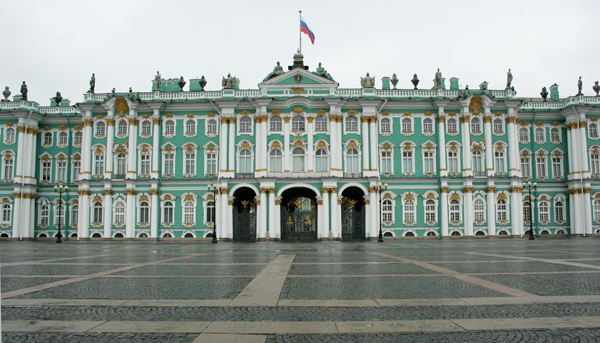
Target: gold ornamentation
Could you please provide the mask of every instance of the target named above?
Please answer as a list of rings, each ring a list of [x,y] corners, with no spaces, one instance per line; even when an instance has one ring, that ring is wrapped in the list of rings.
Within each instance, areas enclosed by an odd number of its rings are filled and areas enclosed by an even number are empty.
[[[535,123],[535,126],[539,127],[544,126],[544,123],[541,121],[539,121]]]
[[[458,193],[454,192],[450,197],[450,200],[460,200],[460,195]]]
[[[318,115],[325,115],[327,112],[323,109],[321,108],[317,110],[316,113]]]
[[[125,191],[126,195],[127,195],[130,196],[128,195],[135,196],[137,193],[137,191],[133,189],[126,189]]]
[[[291,88],[294,93],[298,95],[303,93],[305,89],[301,87],[293,87]]]
[[[117,99],[115,103],[115,110],[120,114],[124,114],[124,112],[129,111],[129,107],[127,101],[122,97],[121,97]]]
[[[357,148],[357,144],[355,140],[350,140],[350,142],[348,144],[348,148]]]
[[[293,110],[293,112],[299,114],[304,112],[304,109],[301,107],[295,107]]]
[[[505,193],[499,193],[499,195],[497,197],[498,200],[507,200],[507,197]]]
[[[441,187],[440,190],[442,193],[448,193],[449,189],[449,187]]]
[[[347,114],[350,115],[355,115],[359,113],[355,110],[353,109],[349,109],[351,110],[348,110]]]
[[[390,114],[390,112],[386,110],[380,114],[382,115],[380,116],[389,116]]]
[[[466,193],[472,193],[474,191],[474,187],[463,187],[463,192]]]
[[[407,111],[405,111],[402,116],[405,117],[409,117],[413,116],[411,114],[411,112]]]
[[[486,192],[489,193],[495,193],[496,191],[496,187],[490,186],[491,187],[486,187]]]

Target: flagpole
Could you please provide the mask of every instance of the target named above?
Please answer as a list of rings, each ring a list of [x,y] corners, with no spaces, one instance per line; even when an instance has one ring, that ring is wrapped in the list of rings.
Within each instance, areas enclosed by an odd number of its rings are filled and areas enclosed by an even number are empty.
[[[301,22],[302,18],[301,20],[301,15],[302,11],[300,9],[299,11],[299,21],[300,19],[299,26],[300,24],[299,30],[300,28],[299,33],[299,51],[301,54],[301,41],[302,35],[301,24],[302,26]]]

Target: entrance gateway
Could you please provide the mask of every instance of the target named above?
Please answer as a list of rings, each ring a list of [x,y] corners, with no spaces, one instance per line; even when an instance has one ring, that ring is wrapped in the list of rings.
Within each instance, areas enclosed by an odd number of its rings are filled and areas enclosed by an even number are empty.
[[[304,188],[291,188],[282,193],[281,212],[281,241],[317,241],[317,209],[316,194],[312,190]]]

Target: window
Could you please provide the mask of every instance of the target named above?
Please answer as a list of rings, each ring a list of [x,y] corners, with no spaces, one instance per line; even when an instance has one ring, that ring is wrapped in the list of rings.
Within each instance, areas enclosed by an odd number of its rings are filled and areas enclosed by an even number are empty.
[[[66,175],[67,173],[67,160],[65,159],[58,159],[57,163],[57,167],[56,182],[65,182],[67,179]]]
[[[503,134],[504,132],[503,120],[501,118],[497,118],[493,120],[493,130],[495,134]]]
[[[412,123],[412,119],[410,118],[404,118],[403,117],[401,127],[402,125],[402,133],[405,134],[412,134],[413,132]]]
[[[164,135],[167,136],[173,136],[175,133],[175,124],[174,120],[166,120],[164,123]]]
[[[321,148],[316,150],[315,157],[315,172],[326,172],[329,170],[328,165],[328,156],[327,151],[323,148]]]
[[[174,212],[174,206],[173,202],[169,201],[164,202],[163,211],[163,223],[166,224],[173,224]]]
[[[522,154],[520,158],[521,160],[521,166],[522,174],[524,178],[531,178],[532,173],[531,172],[531,160],[529,155]]]
[[[292,119],[292,132],[302,132],[306,131],[305,124],[305,119],[303,116],[299,115],[295,115]]]
[[[239,132],[242,133],[251,133],[252,131],[252,120],[250,117],[246,116],[242,116],[239,120]]]
[[[426,201],[425,206],[425,221],[429,223],[438,221],[436,219],[437,210],[436,207],[434,200],[431,200],[431,199]]]
[[[482,150],[478,149],[473,149],[472,154],[472,168],[475,176],[484,174],[483,161],[483,154]]]
[[[113,221],[115,225],[120,226],[124,225],[126,221],[126,208],[124,202],[119,200],[115,203],[114,210],[114,216]]]
[[[523,218],[524,222],[529,223],[531,222],[531,202],[529,201],[525,201],[523,205]]]
[[[77,181],[79,180],[79,176],[81,169],[81,164],[80,160],[74,160],[72,163],[72,179],[73,181]]]
[[[96,124],[96,136],[99,137],[104,137],[106,133],[106,124],[102,121],[98,121]]]
[[[196,168],[196,155],[195,151],[191,150],[192,151],[186,151],[185,156],[185,160],[184,165],[185,175],[193,175],[197,172],[195,172]]]
[[[507,221],[507,215],[506,200],[502,199],[501,199],[497,201],[496,211],[497,221],[498,222],[502,223]]]
[[[599,137],[598,132],[598,124],[593,122],[588,125],[589,138],[596,139]]]
[[[206,221],[208,223],[214,223],[215,217],[215,208],[214,201],[210,200],[209,200],[206,205],[207,212]]]
[[[450,202],[450,211],[449,209],[450,220],[452,223],[456,223],[460,222],[460,205],[459,201],[455,199]]]
[[[195,211],[194,203],[191,201],[186,201],[183,206],[184,210],[184,224],[192,224],[194,223]]]
[[[600,221],[600,199],[596,199],[593,204],[594,212],[594,219],[596,222]]]
[[[59,141],[58,145],[62,147],[67,146],[68,142],[68,134],[65,132],[60,132],[59,135]]]
[[[7,203],[4,203],[2,206],[2,223],[6,224],[10,224],[11,223],[12,209],[11,205]]]
[[[126,154],[121,152],[122,153],[117,153],[115,157],[116,161],[115,166],[115,178],[124,178],[127,172],[127,158]]]
[[[317,115],[315,121],[315,131],[318,132],[327,132],[328,130],[328,118],[324,115]]]
[[[546,201],[540,201],[539,204],[539,221],[542,222],[548,222],[549,220],[549,213],[548,202]]]
[[[434,133],[433,126],[433,119],[429,118],[424,118],[422,123],[423,125],[423,133],[427,135],[433,134]]]
[[[536,159],[537,173],[537,177],[542,179],[547,177],[546,176],[546,157],[547,156],[542,153],[537,155]]]
[[[404,222],[407,223],[415,223],[415,208],[414,201],[412,200],[406,200],[404,206]]]
[[[349,132],[358,133],[358,117],[353,115],[348,115],[346,118],[346,132]]]
[[[205,158],[206,164],[205,171],[205,175],[216,175],[217,173],[217,153],[214,151],[210,151],[206,153]]]
[[[40,216],[39,223],[41,226],[45,226],[49,225],[49,206],[46,204],[42,204],[42,205],[40,208]]]
[[[55,215],[54,220],[54,225],[57,226],[63,227],[65,222],[65,218],[64,205],[60,204],[59,203],[56,207]]]
[[[150,136],[152,132],[152,123],[148,120],[143,120],[141,126],[141,135],[144,136]]]
[[[563,222],[565,221],[564,216],[564,205],[563,201],[556,201],[555,204],[554,208],[554,212],[555,222],[559,222],[557,223]]]
[[[81,146],[82,142],[82,137],[83,135],[81,131],[78,131],[74,133],[74,145],[77,146]]]
[[[485,222],[485,205],[483,199],[479,198],[477,198],[474,202],[474,222],[479,223]]]
[[[239,155],[239,161],[238,172],[241,173],[251,173],[253,172],[252,165],[252,152],[248,149],[241,149]]]
[[[596,176],[600,174],[600,152],[599,154],[597,150],[595,150],[590,153],[590,157],[591,171],[592,175],[596,175]]]
[[[207,129],[207,134],[210,135],[216,135],[217,133],[217,121],[214,119],[208,119],[206,123]]]
[[[93,215],[92,217],[93,223],[97,224],[101,224],[103,221],[103,206],[101,202],[95,202],[93,205]]]
[[[2,178],[5,180],[12,180],[13,178],[14,164],[14,159],[11,157],[4,156],[3,161],[3,171]]]
[[[71,218],[71,223],[70,225],[74,227],[77,226],[78,222],[78,205],[73,205],[71,208],[71,213],[70,220]]]
[[[300,147],[297,147],[293,149],[292,154],[292,164],[293,162],[292,171],[295,172],[304,172],[305,170],[305,153],[304,149]]]
[[[519,138],[520,142],[524,144],[529,143],[529,131],[527,127],[521,127],[519,130]]]
[[[185,124],[185,135],[192,136],[196,134],[196,124],[195,120],[191,119],[188,119]]]
[[[171,176],[175,174],[174,167],[175,169],[175,153],[172,151],[165,151],[163,154],[163,175],[167,175]]]
[[[561,142],[561,138],[559,129],[555,127],[550,129],[551,141],[553,143],[559,143]]]
[[[359,157],[359,153],[357,149],[355,148],[351,148],[347,150],[346,155],[346,172],[349,173],[360,173]]]
[[[505,153],[504,149],[500,146],[497,147],[501,149],[495,149],[494,154],[495,169],[496,173],[504,173],[506,172],[505,165]]]
[[[563,177],[562,156],[561,154],[557,153],[555,153],[552,157],[552,166],[553,176],[555,179],[559,179]]]
[[[449,118],[447,121],[447,133],[450,134],[458,134],[457,121],[457,119],[455,118]]]
[[[449,173],[459,173],[459,162],[458,151],[456,150],[449,150],[448,153],[448,167]]]
[[[431,150],[426,150],[423,152],[424,164],[424,173],[429,174],[434,174],[436,173],[435,166],[435,152]]]
[[[94,156],[94,176],[102,176],[104,173],[104,154],[102,153],[95,153]]]
[[[15,129],[10,127],[6,129],[5,134],[5,141],[6,143],[10,143],[15,142]]]
[[[389,199],[385,199],[382,203],[382,222],[387,223],[392,223],[393,221],[393,208],[392,201]]]
[[[270,151],[269,158],[269,171],[272,172],[277,173],[281,173],[283,170],[283,158],[282,153],[280,149],[273,149]]]
[[[140,156],[140,163],[139,174],[142,176],[148,176],[150,175],[151,167],[150,153],[141,153]]]
[[[150,208],[149,203],[145,201],[142,201],[139,205],[139,223],[142,224],[149,224]]]
[[[481,125],[481,119],[478,117],[473,117],[471,121],[471,133],[474,134],[479,134],[482,132]]]
[[[537,143],[545,143],[545,135],[544,128],[542,127],[539,127],[535,128],[535,139]]]
[[[128,132],[128,123],[126,119],[122,119],[118,121],[117,126],[117,136],[122,137],[123,137],[127,136]]]
[[[382,150],[381,153],[381,173],[386,174],[392,174],[392,151],[390,150]]]
[[[52,162],[49,160],[44,161],[44,159],[41,163],[41,181],[43,182],[47,182],[51,181],[51,170]]]
[[[46,146],[51,146],[52,144],[52,133],[50,132],[45,132],[44,135],[44,141],[43,145]]]
[[[403,150],[402,154],[403,166],[403,173],[406,174],[414,174],[413,167],[414,162],[413,155],[413,151],[411,150]]]
[[[387,133],[385,134],[391,133],[391,120],[388,118],[383,118],[380,120],[380,124],[381,128],[380,127],[381,133]]]
[[[273,132],[281,132],[282,130],[282,118],[279,116],[271,116],[270,119],[270,131]]]

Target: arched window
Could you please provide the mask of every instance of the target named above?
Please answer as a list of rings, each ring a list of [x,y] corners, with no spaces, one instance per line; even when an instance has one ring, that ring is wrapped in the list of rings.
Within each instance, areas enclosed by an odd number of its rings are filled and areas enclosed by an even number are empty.
[[[169,201],[165,201],[163,208],[163,224],[168,224],[172,225],[173,224],[174,212],[174,206],[173,202]]]
[[[564,205],[563,201],[556,201],[554,205],[554,212],[555,222],[564,222]]]
[[[305,125],[305,119],[303,116],[299,115],[295,115],[292,119],[292,132],[303,132],[306,130]]]
[[[120,119],[117,124],[117,136],[123,137],[128,135],[128,123],[126,119]]]
[[[214,119],[208,119],[206,123],[207,127],[207,134],[212,135],[218,134],[217,133],[217,121]]]
[[[141,135],[144,136],[150,136],[152,132],[152,125],[151,121],[147,120],[143,120],[141,126]]]
[[[598,124],[593,122],[588,125],[589,138],[597,139],[599,137],[598,132]]]
[[[315,132],[327,132],[328,130],[328,118],[324,115],[317,115],[315,119]]]
[[[273,132],[281,132],[282,130],[282,120],[281,116],[277,115],[275,115],[270,117],[270,131]]]
[[[327,151],[323,148],[321,148],[316,150],[315,155],[315,172],[327,172],[329,169],[328,160],[328,156]]]
[[[297,147],[293,149],[292,154],[292,158],[293,164],[292,171],[295,172],[304,172],[305,170],[305,153],[304,149],[300,147]]]
[[[433,134],[433,119],[429,118],[424,118],[422,124],[423,122],[423,132],[426,134]]]
[[[412,200],[406,200],[404,204],[404,222],[406,223],[410,222],[411,223],[415,223],[415,208],[414,201]]]
[[[101,224],[103,221],[103,206],[101,202],[95,202],[93,205],[93,214],[92,219],[93,223],[97,224]]]
[[[404,134],[409,134],[413,133],[412,123],[412,119],[410,118],[403,118],[402,121],[401,126],[403,135]]]
[[[389,199],[384,199],[382,202],[382,222],[387,223],[392,223],[393,221],[393,205],[391,200]]]
[[[169,136],[173,136],[175,133],[175,122],[172,120],[166,120],[164,123],[164,135]]]
[[[481,125],[481,118],[477,117],[473,117],[471,121],[471,133],[474,134],[479,134],[482,132]]]
[[[455,199],[450,202],[449,216],[450,214],[450,221],[454,223],[460,222],[460,204],[458,200]]]
[[[539,127],[535,128],[535,139],[537,143],[545,143],[545,135],[544,128],[542,127]]]
[[[349,173],[360,173],[359,157],[359,153],[357,149],[355,148],[349,148],[346,153],[346,172]]]
[[[526,127],[521,127],[519,130],[519,141],[524,144],[529,143],[529,129]]]
[[[241,149],[239,155],[239,173],[251,173],[253,172],[252,167],[252,152],[248,149]]]
[[[5,134],[5,142],[9,143],[10,142],[15,142],[15,129],[10,127],[6,129]]]
[[[472,154],[473,165],[472,166],[473,172],[477,175],[483,173],[484,169],[483,168],[483,154],[481,150],[479,149],[473,149]]]
[[[485,222],[485,205],[483,199],[479,198],[477,198],[474,202],[474,222]]]
[[[561,142],[561,138],[559,129],[555,127],[553,128],[551,128],[550,132],[551,138],[551,142],[554,143],[559,143]]]
[[[120,200],[115,203],[114,210],[114,216],[113,220],[115,225],[119,226],[120,225],[124,225],[126,220],[126,210],[125,205],[122,200],[121,202]]]
[[[60,132],[59,135],[59,146],[67,146],[68,142],[68,134],[65,132]]]
[[[273,149],[270,151],[269,158],[269,171],[272,172],[277,173],[281,173],[283,169],[282,167],[283,165],[283,155],[280,149]]]
[[[350,132],[357,133],[358,131],[358,117],[354,115],[348,115],[346,118],[346,132]]]
[[[504,132],[503,120],[501,118],[497,118],[493,120],[493,130],[495,134],[503,134]]]
[[[52,133],[50,132],[45,132],[44,135],[44,146],[48,146],[52,145]]]
[[[54,225],[57,226],[63,227],[65,222],[65,216],[64,205],[60,204],[58,204],[55,209]]]
[[[127,171],[127,157],[124,153],[120,152],[122,153],[117,153],[115,159],[116,159],[115,168],[115,178],[124,178],[125,175]]]
[[[241,116],[239,120],[239,132],[242,133],[251,133],[252,131],[252,119],[248,116]]]
[[[76,131],[74,135],[74,145],[77,146],[81,146],[82,142],[82,132],[80,131]]]
[[[600,199],[596,199],[593,204],[594,216],[594,221],[599,221],[600,219]]]
[[[214,223],[215,217],[215,210],[214,201],[210,200],[209,200],[206,205],[207,212],[206,221],[208,223]]]
[[[191,119],[189,119],[186,121],[185,128],[185,134],[188,135],[195,135],[196,133],[196,124],[195,120]]]
[[[458,132],[457,123],[457,119],[452,117],[447,120],[447,130],[448,134],[457,134]]]
[[[437,221],[437,212],[435,202],[435,201],[430,199],[426,201],[425,206],[425,221],[428,223]]]
[[[502,199],[501,199],[497,201],[496,212],[497,218],[495,219],[499,222],[506,222],[507,220],[507,215],[506,200]]]
[[[45,226],[49,225],[49,207],[47,204],[43,204],[40,208],[40,224],[41,226]]]
[[[78,205],[73,205],[71,208],[71,215],[70,217],[71,223],[70,225],[74,227],[77,226],[78,222]]]
[[[192,224],[194,223],[195,211],[195,207],[193,202],[191,201],[186,201],[183,206],[184,210],[184,224]]]
[[[139,214],[140,212],[139,219],[139,223],[142,224],[149,224],[150,207],[148,202],[144,201],[142,201],[139,205]]]
[[[390,133],[391,131],[391,120],[388,118],[383,118],[380,120],[381,132],[384,133]]]
[[[542,222],[548,222],[549,220],[549,209],[548,202],[546,201],[540,201],[539,204],[539,221]]]
[[[100,137],[104,137],[106,133],[106,126],[105,122],[101,121],[98,121],[96,124],[96,136]]]
[[[11,222],[12,212],[12,208],[10,204],[6,203],[5,202],[2,206],[2,223],[5,224],[10,224]]]
[[[529,201],[525,201],[523,204],[523,218],[524,222],[529,223],[531,222],[531,202]]]

